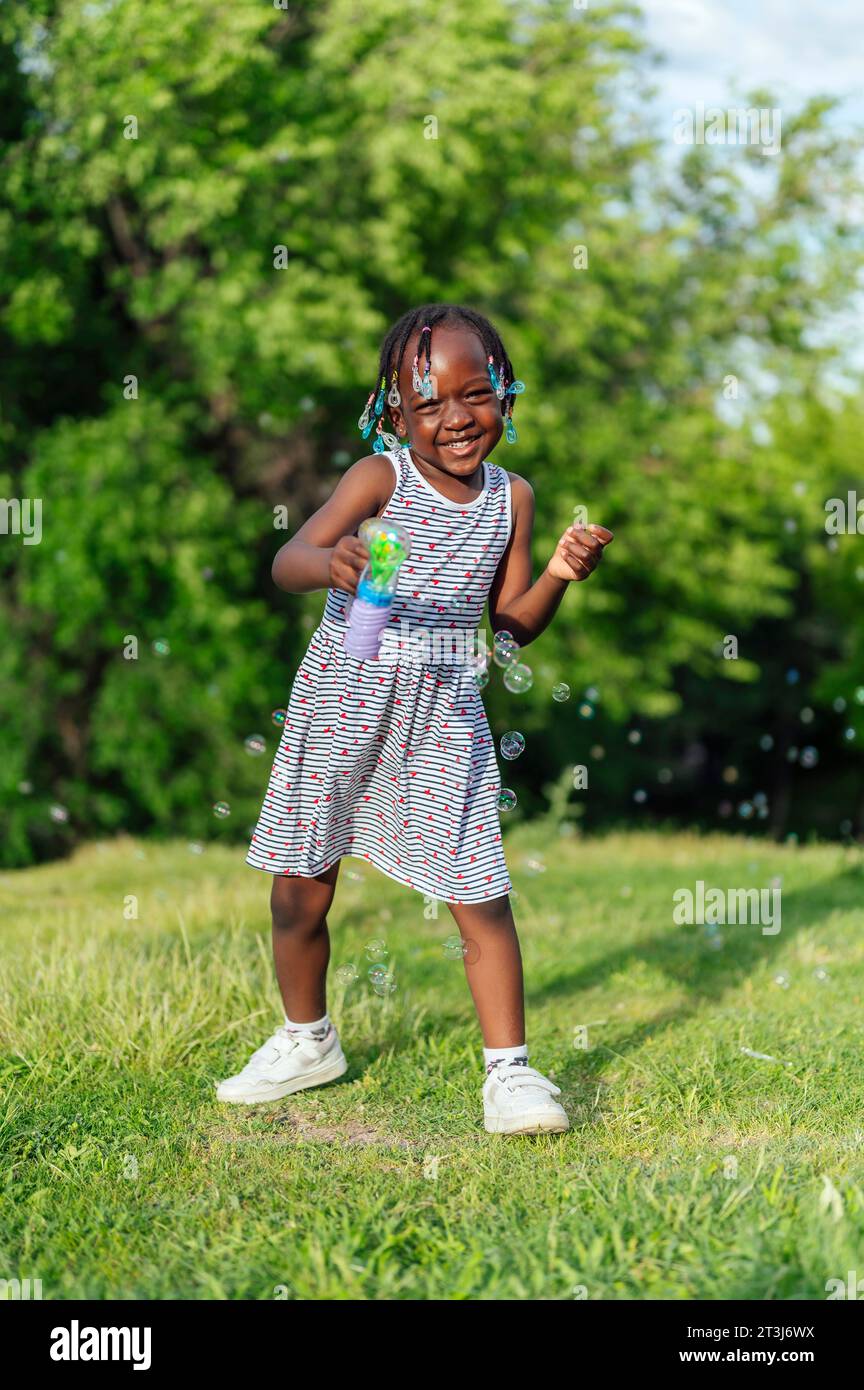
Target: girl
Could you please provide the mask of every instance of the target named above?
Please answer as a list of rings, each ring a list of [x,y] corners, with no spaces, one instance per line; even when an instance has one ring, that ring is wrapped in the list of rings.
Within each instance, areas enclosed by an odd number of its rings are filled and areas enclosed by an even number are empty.
[[[409,312],[394,325],[383,344],[376,384],[360,423],[376,430],[374,452],[349,468],[330,498],[279,551],[272,567],[276,586],[293,593],[329,588],[324,611],[294,680],[281,739],[246,862],[274,875],[271,893],[273,952],[286,1020],[239,1074],[218,1084],[218,1099],[245,1104],[269,1101],[335,1079],[348,1068],[336,1031],[326,1011],[325,982],[330,946],[326,920],[343,854],[359,856],[414,890],[447,902],[466,949],[465,968],[485,1043],[484,1120],[489,1132],[529,1134],[569,1128],[556,1086],[527,1064],[521,959],[509,898],[510,882],[502,847],[498,803],[501,782],[492,739],[471,663],[450,660],[396,661],[386,643],[403,621],[429,630],[478,629],[487,597],[492,630],[507,629],[521,646],[533,641],[549,624],[569,583],[589,577],[613,535],[603,527],[567,528],[539,580],[532,582],[533,491],[527,481],[488,460],[505,430],[512,442],[514,395],[522,389],[496,329],[482,316],[456,304],[433,304]],[[379,660],[361,661],[343,650],[347,611],[369,553],[356,534],[362,520],[378,515],[401,523],[411,534],[411,552],[402,567]],[[383,429],[386,418],[408,447]]]

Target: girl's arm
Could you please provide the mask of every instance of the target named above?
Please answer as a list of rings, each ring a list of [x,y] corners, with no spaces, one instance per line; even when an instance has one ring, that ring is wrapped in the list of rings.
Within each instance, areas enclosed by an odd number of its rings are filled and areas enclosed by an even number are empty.
[[[545,630],[557,609],[569,583],[587,578],[599,562],[605,545],[614,537],[605,527],[593,525],[586,530],[571,526],[563,534],[550,561],[537,581],[533,581],[531,546],[535,508],[533,490],[528,482],[515,474],[510,474],[513,514],[512,533],[489,593],[489,614],[493,632],[504,629],[510,631],[520,646],[527,645]]]
[[[301,593],[332,587],[355,593],[358,577],[368,557],[368,551],[354,534],[362,521],[383,511],[395,488],[393,468],[388,459],[378,455],[371,455],[352,465],[340,480],[332,495],[276,554],[271,569],[275,585],[288,592]]]

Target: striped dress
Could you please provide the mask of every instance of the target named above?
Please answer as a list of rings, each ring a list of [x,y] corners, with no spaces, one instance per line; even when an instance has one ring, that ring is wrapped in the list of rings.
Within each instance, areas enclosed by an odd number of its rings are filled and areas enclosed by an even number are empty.
[[[485,602],[512,528],[510,482],[506,470],[485,461],[483,492],[468,505],[450,501],[421,476],[406,447],[390,453],[396,485],[382,516],[404,525],[411,535],[411,554],[401,567],[391,615],[377,660],[362,661],[344,652],[343,638],[352,600],[344,591],[329,589],[321,623],[312,635],[292,687],[282,734],[246,863],[271,874],[317,876],[345,854],[361,857],[394,879],[430,897],[449,902],[478,902],[506,894],[511,887],[502,846],[498,801],[501,783],[493,741],[473,669],[458,652],[459,640],[470,643],[482,620]],[[400,659],[399,636],[423,643],[418,627],[430,634],[423,661]]]

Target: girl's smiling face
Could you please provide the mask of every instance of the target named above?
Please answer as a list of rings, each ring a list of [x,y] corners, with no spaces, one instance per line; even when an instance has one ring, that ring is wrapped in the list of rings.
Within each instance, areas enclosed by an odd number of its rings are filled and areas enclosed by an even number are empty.
[[[469,327],[444,324],[434,327],[430,378],[433,386],[433,396],[427,400],[413,389],[412,365],[420,340],[419,334],[407,343],[398,383],[402,405],[389,411],[399,435],[407,435],[411,448],[420,460],[457,478],[469,478],[498,443],[503,432],[502,406],[490,382],[487,359],[481,339]],[[425,367],[425,355],[417,367],[422,377]]]

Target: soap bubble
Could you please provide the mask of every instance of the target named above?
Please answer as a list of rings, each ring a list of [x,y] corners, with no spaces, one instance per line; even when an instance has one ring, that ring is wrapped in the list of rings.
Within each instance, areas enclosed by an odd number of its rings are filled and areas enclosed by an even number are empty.
[[[484,647],[483,650],[472,654],[468,662],[469,668],[475,675],[488,670],[492,655],[488,648]]]
[[[544,862],[541,858],[529,858],[524,861],[525,870],[533,877],[546,872],[546,866]]]
[[[814,712],[812,708],[808,707],[803,707],[799,714],[802,723],[811,723],[814,718]]]
[[[506,811],[512,810],[517,805],[517,797],[514,790],[507,788],[502,788],[499,794],[498,804],[500,809]]]
[[[503,679],[505,687],[512,693],[524,693],[531,689],[533,682],[533,673],[527,665],[520,663],[514,663],[506,669]]]
[[[372,939],[366,944],[365,951],[367,958],[372,961],[383,961],[390,954],[384,941],[380,939]]]
[[[762,751],[770,751],[774,745],[774,738],[770,735],[767,734],[760,737],[759,746]]]
[[[630,730],[627,736],[630,743],[637,746],[641,741],[642,737],[641,731],[637,730]]]
[[[738,779],[739,774],[737,768],[733,766],[730,766],[723,769],[722,776],[723,781],[729,784],[734,784]]]
[[[552,696],[553,700],[559,703],[567,701],[570,697],[571,692],[568,684],[562,682],[555,685],[552,690]]]
[[[811,768],[817,765],[819,758],[818,750],[812,746],[808,746],[801,750],[800,763],[803,768]]]
[[[444,954],[447,959],[462,959],[466,955],[468,948],[460,935],[453,935],[444,940],[443,947]]]
[[[517,661],[520,648],[518,644],[514,641],[509,643],[500,643],[496,641],[493,653],[493,659],[496,665],[506,670]]]
[[[734,808],[732,802],[728,800],[722,800],[718,806],[718,813],[722,818],[727,818],[731,815]]]
[[[597,703],[600,697],[598,689],[592,685],[584,692],[586,700],[587,700],[593,703]]]
[[[752,817],[754,813],[754,807],[752,803],[748,801],[744,801],[739,804],[738,811],[739,816],[745,819],[748,819]]]
[[[394,975],[383,966],[379,965],[371,967],[368,973],[373,990],[376,994],[383,997],[394,993],[396,989],[396,981]]]
[[[525,745],[525,738],[519,731],[509,731],[502,736],[500,742],[500,750],[503,757],[508,760],[514,760],[524,751]]]
[[[595,713],[593,706],[586,702],[582,702],[577,709],[580,716],[585,719],[593,718]]]
[[[787,761],[794,762],[798,760],[799,752],[797,746],[793,746],[788,748],[786,753]]]
[[[833,709],[837,712],[843,712],[846,708],[846,700],[842,697],[837,697],[833,702]]]
[[[257,756],[263,754],[266,749],[266,743],[263,736],[255,734],[247,737],[244,741],[244,747],[247,753],[251,756]]]
[[[507,630],[500,630],[494,634],[493,640],[495,645],[501,644],[506,645],[515,643],[515,639],[512,634]]]
[[[62,824],[68,822],[69,818],[69,812],[67,808],[60,804],[54,804],[49,809],[49,813],[50,817],[54,822]]]
[[[864,704],[864,687],[857,687],[855,693],[855,697],[856,701],[860,704]]]
[[[272,712],[271,718],[272,722],[275,726],[280,727],[284,725],[287,715],[287,709],[277,709]]]
[[[605,757],[605,748],[601,745],[593,745],[590,750],[590,756],[595,759],[599,760]]]
[[[349,963],[339,966],[335,973],[335,978],[342,984],[347,986],[357,980],[359,976],[359,972],[354,965]]]
[[[476,673],[474,678],[478,691],[483,689],[489,684],[489,675],[487,670],[481,670]]]
[[[217,801],[213,806],[213,813],[217,818],[224,819],[230,815],[230,807],[228,803],[223,801]]]
[[[661,768],[658,772],[658,781],[663,784],[671,783],[673,779],[673,773],[671,769],[667,768]]]
[[[18,792],[25,795],[32,793],[33,788],[31,782],[25,780],[18,783]]]
[[[785,674],[785,679],[789,685],[797,684],[800,678],[800,672],[795,668],[789,668]]]
[[[854,740],[856,736],[856,732],[854,728],[848,726],[844,731],[844,738],[848,741]]]
[[[823,983],[828,981],[830,978],[829,972],[823,967],[818,967],[813,972],[813,977],[818,981]]]
[[[190,842],[188,845],[189,852],[196,855],[201,855],[204,851],[204,846],[197,842]]]
[[[164,657],[170,654],[170,644],[164,639],[155,639],[152,644],[152,649],[155,655],[160,657]]]
[[[634,792],[633,797],[634,801],[640,804],[644,803],[647,799],[647,792],[643,789],[639,789]]]
[[[790,978],[788,973],[780,971],[774,977],[774,983],[781,987],[781,988],[788,989],[790,984]]]

